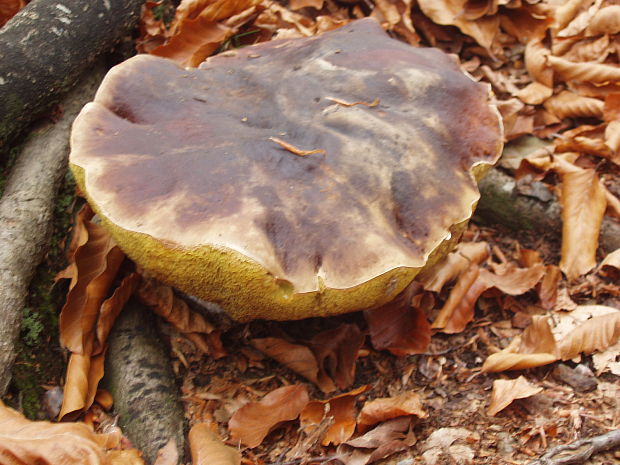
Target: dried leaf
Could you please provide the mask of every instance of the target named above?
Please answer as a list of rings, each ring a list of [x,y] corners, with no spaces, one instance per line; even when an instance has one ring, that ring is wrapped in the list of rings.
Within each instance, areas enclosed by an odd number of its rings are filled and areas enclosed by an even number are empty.
[[[178,28],[178,33],[170,39],[167,43],[152,50],[151,54],[158,56],[165,57],[175,61],[181,66],[186,67],[196,67],[215,51],[227,39],[235,33],[234,29],[228,27],[208,19],[201,17],[194,19],[184,19]]]
[[[620,32],[620,5],[609,5],[597,11],[591,19],[587,28],[587,33],[592,35],[607,34],[616,34]]]
[[[616,268],[614,269],[620,270],[620,249],[616,249],[616,250],[608,254],[605,258],[601,263],[601,268],[605,267]]]
[[[467,445],[473,445],[480,441],[480,435],[464,428],[449,427],[441,428],[435,430],[422,445],[423,454],[422,457],[426,465],[439,465],[445,463],[464,464],[470,464],[474,463],[474,451]]]
[[[569,117],[593,117],[602,119],[603,114],[604,102],[595,98],[583,97],[569,91],[563,91],[558,94],[548,99],[544,104],[545,109],[562,119]]]
[[[213,325],[206,320],[201,314],[191,310],[186,303],[175,295],[171,287],[163,284],[151,278],[146,278],[141,281],[137,291],[138,298],[156,314],[160,316],[182,333],[200,333],[207,334],[211,333],[214,329]]]
[[[355,376],[355,364],[358,357],[358,352],[364,342],[365,336],[356,324],[343,324],[334,329],[324,331],[314,336],[308,343],[314,354],[318,363],[319,369],[318,379],[323,381],[327,377],[331,378],[340,389],[345,389],[353,383]]]
[[[604,315],[594,317],[586,321],[580,325],[571,333],[561,340],[559,347],[559,352],[563,360],[568,360],[573,358],[581,353],[589,354],[595,351],[602,351],[615,344],[620,340],[620,309],[618,311]]]
[[[363,435],[351,440],[347,441],[346,444],[357,448],[377,448],[386,443],[395,440],[402,440],[404,436],[403,432],[407,431],[411,423],[411,417],[407,416],[402,416],[383,422],[376,427],[370,430]]]
[[[312,351],[306,346],[299,344],[293,344],[283,339],[279,338],[271,337],[267,338],[253,339],[249,341],[254,347],[316,385],[325,393],[333,392],[337,388],[331,378],[325,374],[319,375],[319,366],[316,358]]]
[[[3,0],[0,4],[0,28],[20,10],[26,4],[24,0]]]
[[[361,411],[358,417],[358,427],[361,432],[365,432],[369,430],[372,425],[401,416],[415,415],[419,418],[425,418],[427,415],[423,409],[419,395],[412,391],[406,391],[394,397],[376,399],[366,402]]]
[[[489,286],[484,280],[479,279],[480,269],[478,265],[472,264],[467,271],[460,276],[456,284],[451,291],[447,300],[437,316],[431,327],[442,331],[448,334],[460,333],[473,318],[475,303],[479,297]]]
[[[101,306],[96,327],[96,343],[93,354],[98,354],[104,349],[107,338],[113,326],[116,319],[138,286],[141,278],[138,273],[132,273],[124,278],[114,292],[112,296],[104,301]]]
[[[136,449],[131,449],[111,450],[107,452],[107,463],[110,465],[146,465],[142,457],[142,453]]]
[[[526,329],[521,337],[517,337],[503,350],[489,356],[485,361],[482,368],[482,372],[497,372],[509,370],[517,370],[541,366],[551,363],[558,360],[556,343],[550,328],[547,317],[538,316],[534,316],[532,320],[532,324]]]
[[[561,277],[561,270],[556,265],[548,265],[542,280],[538,289],[538,293],[542,307],[547,310],[550,310],[555,308],[558,296],[558,287]]]
[[[18,412],[7,407],[0,401],[0,457],[9,459],[7,464],[28,464],[103,465],[108,463],[105,456],[103,448],[107,446],[110,438],[106,435],[94,433],[89,427],[82,423],[52,423],[44,421],[30,421]]]
[[[229,428],[232,438],[251,448],[259,446],[269,432],[276,428],[280,423],[296,419],[310,400],[305,385],[293,385],[279,388],[269,393],[260,402],[252,402],[243,406],[235,412],[229,422]]]
[[[535,105],[541,104],[551,97],[553,94],[553,88],[547,86],[538,82],[532,82],[518,92],[517,97],[523,102],[528,104]]]
[[[525,377],[519,376],[518,378],[510,380],[494,380],[490,404],[487,410],[487,415],[494,416],[500,411],[509,405],[515,400],[530,397],[541,392],[543,387],[535,386],[528,382]]]
[[[104,368],[105,353],[103,352],[96,356],[84,355],[72,353],[67,367],[66,378],[62,408],[59,415],[59,419],[73,419],[93,404],[97,391],[99,381],[103,378]]]
[[[470,36],[476,40],[478,44],[489,50],[499,30],[499,18],[497,15],[489,16],[483,16],[478,19],[472,20],[466,19],[463,14],[467,0],[418,0],[418,4],[423,13],[436,24],[456,26],[465,34]]]
[[[591,1],[581,2],[579,10],[581,9],[565,28],[557,33],[557,37],[570,37],[582,34],[600,7],[602,0],[595,0],[593,5]]]
[[[605,143],[609,148],[614,155],[611,160],[618,165],[620,165],[620,120],[616,120],[608,123],[605,130]]]
[[[324,0],[291,0],[289,3],[289,8],[294,11],[299,10],[303,8],[310,7],[319,10],[323,7]]]
[[[537,82],[548,88],[553,88],[553,70],[547,65],[547,59],[551,52],[543,45],[542,40],[534,39],[526,45],[524,57],[527,71],[535,82]]]
[[[156,458],[152,465],[178,465],[179,461],[179,458],[176,441],[173,437],[157,452]]]
[[[216,433],[211,430],[207,424],[200,423],[193,426],[190,431],[188,437],[193,465],[240,465],[241,461],[241,453],[236,449],[225,445]]]
[[[356,425],[356,414],[355,405],[358,395],[368,390],[370,386],[363,386],[354,390],[334,397],[324,401],[312,401],[308,403],[300,415],[300,421],[303,428],[309,425],[317,426],[323,421],[325,417],[333,417],[333,422],[327,429],[324,435],[321,439],[321,445],[326,446],[331,444],[338,445],[348,440],[353,435]]]
[[[73,353],[89,355],[93,349],[95,325],[100,312],[100,308],[117,274],[125,255],[116,245],[109,234],[102,226],[92,223],[87,223],[88,241],[75,252],[75,261],[77,268],[77,280],[75,286],[69,291],[66,302],[60,314],[60,338],[63,345]]]
[[[500,268],[498,267],[495,274],[485,269],[480,270],[480,274],[479,279],[483,281],[489,288],[494,287],[509,295],[520,295],[532,289],[541,279],[545,273],[545,267],[542,263],[538,263],[528,268],[519,268],[512,264],[506,264]]]
[[[444,285],[452,281],[465,271],[471,263],[480,264],[489,257],[489,248],[487,242],[464,242],[457,245],[454,251],[448,254],[446,258],[424,273],[416,278],[416,281],[420,282],[427,291],[439,292],[443,289]]]
[[[413,294],[417,291],[415,286],[410,286],[390,302],[380,308],[364,311],[364,316],[367,322],[371,340],[373,347],[378,350],[388,350],[392,353],[399,356],[409,355],[424,352],[430,343],[431,329],[423,309],[418,305],[412,305]]]
[[[561,173],[562,184],[561,197],[563,228],[562,235],[562,245],[560,267],[569,279],[573,279],[591,270],[596,264],[596,252],[601,224],[607,204],[605,192],[595,171],[591,169],[580,169],[570,172]]]
[[[606,83],[620,80],[620,67],[614,66],[609,64],[587,63],[577,63],[569,61],[565,59],[553,56],[549,56],[547,60],[549,64],[558,75],[563,79],[568,80],[587,81],[593,83],[605,84]]]

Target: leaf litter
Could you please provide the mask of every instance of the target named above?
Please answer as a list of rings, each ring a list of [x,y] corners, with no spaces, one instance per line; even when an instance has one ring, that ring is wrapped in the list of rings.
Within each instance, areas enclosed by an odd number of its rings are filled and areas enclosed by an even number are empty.
[[[525,135],[546,144],[523,158],[519,166],[503,167],[518,178],[531,175],[561,201],[563,225],[561,247],[551,239],[522,236],[518,238],[470,225],[462,244],[400,297],[405,303],[390,310],[298,323],[256,323],[234,327],[223,334],[171,289],[136,274],[87,212],[78,217],[67,270],[58,277],[71,279],[71,290],[61,321],[62,341],[73,352],[65,388],[66,412],[84,412],[100,426],[107,416],[95,403],[107,335],[116,315],[135,287],[146,305],[176,328],[181,337],[170,347],[190,424],[190,446],[194,463],[244,463],[338,461],[348,464],[372,463],[399,451],[406,460],[439,463],[441,456],[457,463],[524,463],[550,446],[619,427],[617,368],[620,308],[617,252],[604,256],[597,248],[603,215],[619,216],[620,104],[617,4],[607,1],[470,2],[465,0],[344,2],[310,0],[287,3],[264,1],[183,0],[169,24],[153,13],[159,2],[144,3],[138,50],[172,58],[184,66],[195,66],[215,51],[271,39],[314,35],[370,14],[396,37],[413,45],[436,46],[457,55],[474,79],[490,82],[497,97],[509,144]],[[595,390],[581,392],[546,376],[558,361],[592,364],[597,377]],[[117,460],[133,461],[134,452],[117,452]],[[507,370],[520,370],[516,378],[501,373]],[[524,251],[522,245],[538,250],[535,255]],[[324,393],[342,392],[325,399]],[[375,102],[340,103],[370,105]]]

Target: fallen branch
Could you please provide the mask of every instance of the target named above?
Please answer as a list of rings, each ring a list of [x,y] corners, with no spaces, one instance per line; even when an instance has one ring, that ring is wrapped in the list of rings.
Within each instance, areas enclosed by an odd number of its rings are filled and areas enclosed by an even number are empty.
[[[9,142],[40,116],[61,100],[62,96],[74,86],[82,73],[91,66],[98,55],[108,50],[135,26],[143,0],[110,0],[91,2],[80,0],[60,0],[56,1],[34,0],[13,17],[0,31],[0,148]]]
[[[475,223],[503,225],[513,231],[529,231],[544,234],[550,233],[560,235],[562,231],[561,207],[555,198],[546,202],[519,193],[514,178],[497,169],[493,169],[488,174],[479,184],[481,196],[474,218]],[[620,222],[612,218],[606,216],[603,220],[599,238],[599,246],[608,253],[620,248]]]
[[[34,131],[22,146],[22,150],[10,176],[0,203],[0,310],[0,388],[0,395],[4,395],[11,376],[11,370],[15,357],[15,346],[19,333],[22,314],[29,285],[36,269],[47,251],[52,230],[52,222],[57,193],[62,179],[66,172],[71,124],[82,106],[93,98],[96,90],[106,71],[102,63],[90,70],[88,77],[63,101],[64,114],[56,124],[49,123]]]
[[[590,438],[583,439],[567,445],[561,445],[555,447],[538,459],[528,463],[528,465],[560,465],[579,464],[584,462],[589,459],[592,455],[612,449],[620,446],[620,428],[608,433]]]

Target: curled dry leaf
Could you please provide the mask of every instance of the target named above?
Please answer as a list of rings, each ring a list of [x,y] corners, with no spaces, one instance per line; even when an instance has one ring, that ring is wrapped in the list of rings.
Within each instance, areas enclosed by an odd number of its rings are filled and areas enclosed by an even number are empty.
[[[549,64],[553,69],[562,79],[566,80],[587,81],[593,83],[603,84],[620,80],[620,67],[614,66],[608,64],[588,63],[575,63],[559,57],[549,56],[547,60]]]
[[[108,464],[104,451],[104,447],[116,447],[118,440],[111,442],[108,435],[94,433],[88,426],[82,423],[52,423],[44,421],[30,421],[18,412],[7,407],[0,400],[0,457],[8,458],[10,464],[34,464],[99,465]]]
[[[541,366],[551,363],[558,360],[556,343],[552,333],[547,317],[539,316],[534,316],[531,324],[524,332],[521,337],[517,336],[505,349],[489,356],[485,361],[482,368],[482,372],[497,372],[509,370],[517,370]]]
[[[314,354],[318,363],[319,369],[318,379],[323,380],[330,377],[340,389],[344,389],[348,387],[353,383],[355,376],[355,368],[359,350],[364,342],[365,336],[356,324],[343,324],[334,329],[324,331],[314,336],[308,343]]]
[[[527,381],[526,377],[520,376],[518,378],[510,380],[494,380],[490,404],[487,410],[487,415],[494,416],[500,411],[509,405],[515,400],[530,397],[542,391],[542,387],[535,386]]]
[[[561,278],[561,270],[556,265],[548,265],[545,269],[545,273],[539,287],[537,288],[541,306],[546,310],[550,310],[555,308],[558,298],[558,288]]]
[[[475,20],[467,19],[463,14],[468,0],[418,0],[418,4],[423,13],[436,24],[456,26],[465,34],[470,36],[475,39],[478,44],[489,50],[499,30],[499,18],[497,15],[487,16],[482,16]]]
[[[560,267],[569,279],[573,279],[591,270],[596,264],[596,254],[600,229],[607,204],[605,190],[602,186],[597,174],[593,169],[578,169],[574,171],[568,171],[561,174],[562,185],[561,190],[562,219],[563,223]]]
[[[201,314],[191,310],[187,304],[181,299],[177,297],[171,287],[163,284],[151,278],[143,278],[139,286],[137,292],[139,299],[155,313],[160,316],[182,333],[202,333],[207,334],[211,333],[214,329],[213,325],[206,320]]]
[[[23,0],[3,0],[0,4],[0,28],[10,19],[22,8],[25,6],[26,2]]]
[[[609,148],[614,155],[611,160],[618,165],[620,165],[620,120],[616,120],[608,123],[605,130],[605,143]]]
[[[291,0],[289,3],[289,8],[294,11],[299,10],[303,8],[310,7],[319,10],[323,7],[324,0]]]
[[[123,253],[116,245],[107,231],[100,225],[88,222],[86,226],[88,233],[88,240],[75,251],[75,262],[77,270],[77,277],[75,285],[68,293],[66,302],[61,311],[59,324],[60,328],[60,337],[62,344],[72,352],[80,354],[89,354],[93,351],[95,339],[95,325],[100,313],[100,309],[125,257]]]
[[[524,55],[526,68],[533,80],[541,84],[547,88],[552,88],[553,84],[553,70],[547,65],[547,58],[550,54],[550,51],[543,45],[542,41],[538,39],[534,39],[527,44],[526,46]]]
[[[319,366],[316,358],[312,351],[305,345],[291,343],[281,338],[270,337],[264,338],[252,339],[250,342],[254,347],[316,385],[325,393],[332,392],[337,389],[332,379],[324,373],[319,374]]]
[[[485,269],[480,270],[480,278],[489,288],[494,287],[507,294],[512,295],[520,295],[535,287],[545,273],[545,266],[541,263],[537,263],[530,267],[526,268],[520,268],[510,263],[496,267],[495,273]]]
[[[548,99],[544,104],[545,109],[562,119],[569,117],[591,117],[602,118],[603,114],[604,102],[595,98],[583,97],[569,91],[563,91],[558,94]]]
[[[133,449],[127,449],[111,450],[107,452],[106,458],[109,465],[146,465],[142,457],[142,453],[136,449],[132,448]]]
[[[620,310],[614,312],[594,317],[584,322],[573,331],[563,338],[559,345],[559,351],[560,355],[563,360],[568,360],[573,358],[581,353],[589,354],[595,351],[602,351],[615,344],[620,340]]]
[[[190,431],[188,437],[193,465],[240,465],[241,461],[241,453],[236,449],[225,445],[218,435],[207,426],[204,422],[193,426]]]
[[[439,292],[443,289],[444,285],[455,279],[465,271],[472,263],[479,264],[488,258],[489,254],[489,248],[487,242],[464,242],[458,244],[454,251],[450,253],[440,262],[429,270],[416,278],[416,281],[420,282],[427,291]]]
[[[427,415],[422,406],[420,398],[418,394],[412,391],[406,391],[394,397],[376,399],[366,402],[361,411],[358,417],[358,427],[361,432],[366,432],[374,425],[378,423],[398,417],[413,415],[419,418],[425,418]]]
[[[620,32],[620,5],[609,5],[596,12],[592,18],[587,28],[587,33],[592,35],[607,34],[616,34]]]
[[[378,350],[388,350],[392,353],[399,356],[409,355],[424,352],[430,343],[431,329],[422,306],[423,302],[412,302],[413,296],[420,289],[413,283],[393,300],[380,308],[364,311],[364,316],[367,322],[371,340],[373,347]]]
[[[605,258],[601,263],[601,268],[605,269],[607,267],[611,268],[615,268],[616,270],[620,271],[620,249],[616,249],[616,250],[608,254]]]
[[[103,352],[95,356],[76,354],[71,354],[67,368],[62,408],[59,415],[59,419],[74,419],[81,413],[92,405],[96,395],[99,382],[103,377],[104,373],[104,369],[105,353]]]
[[[252,402],[243,406],[235,412],[229,422],[229,428],[232,438],[251,448],[259,446],[267,434],[283,422],[296,419],[309,401],[308,393],[304,385],[293,385],[279,388],[269,393],[260,402]]]
[[[554,15],[555,22],[554,23],[554,28],[558,30],[564,29],[575,17],[579,12],[584,2],[581,0],[569,0],[561,4],[560,4],[555,8]]]
[[[553,95],[553,88],[545,86],[545,85],[538,82],[532,82],[522,89],[517,93],[517,97],[523,102],[532,105],[538,105],[543,103]]]
[[[321,439],[321,445],[326,446],[331,444],[338,445],[350,439],[355,430],[356,424],[356,412],[355,405],[358,395],[368,390],[370,386],[363,386],[354,390],[334,397],[324,401],[312,401],[308,403],[300,415],[300,421],[303,428],[309,425],[318,426],[323,421],[325,417],[333,417],[333,422],[327,429],[324,435]]]

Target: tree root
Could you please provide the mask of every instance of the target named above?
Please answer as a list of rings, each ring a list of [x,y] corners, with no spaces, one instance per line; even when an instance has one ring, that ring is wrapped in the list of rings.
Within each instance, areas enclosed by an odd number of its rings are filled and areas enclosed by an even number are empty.
[[[592,455],[615,448],[620,446],[620,429],[616,429],[608,433],[590,438],[583,439],[570,444],[557,446],[553,448],[538,459],[528,463],[528,465],[560,465],[579,464],[584,462],[589,459]]]

